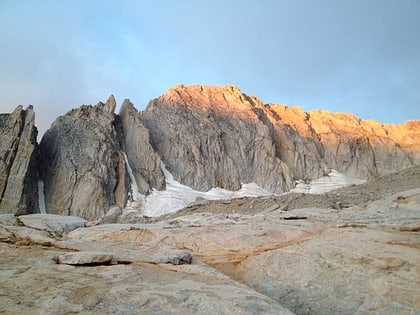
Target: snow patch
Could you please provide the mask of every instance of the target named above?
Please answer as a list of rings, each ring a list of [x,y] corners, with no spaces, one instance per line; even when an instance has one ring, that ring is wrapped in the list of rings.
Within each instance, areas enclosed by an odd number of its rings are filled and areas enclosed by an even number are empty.
[[[175,212],[186,207],[195,202],[210,200],[227,200],[236,198],[247,197],[272,196],[273,194],[253,183],[242,184],[241,190],[235,191],[231,191],[220,188],[214,188],[206,192],[200,192],[175,180],[172,174],[166,169],[165,165],[161,162],[161,168],[165,178],[166,186],[166,190],[161,191],[153,189],[150,194],[146,196],[139,193],[132,170],[128,162],[125,152],[124,156],[131,182],[131,194],[125,211],[136,211],[145,216],[156,217]],[[332,169],[328,175],[319,179],[306,182],[304,181],[298,181],[296,187],[289,192],[293,192],[315,194],[321,194],[335,189],[354,184],[361,184],[367,181],[347,176]]]
[[[272,195],[273,194],[265,190],[254,183],[243,184],[241,189],[237,191],[231,191],[220,188],[214,188],[206,192],[200,192],[180,183],[174,179],[172,174],[168,171],[163,163],[161,163],[161,168],[164,174],[166,183],[166,190],[160,191],[153,189],[150,195],[144,197],[143,210],[143,214],[147,216],[154,217],[160,216],[166,214],[175,212],[200,199],[207,200],[213,200],[230,199],[243,197],[266,196]]]
[[[362,180],[360,179],[347,176],[335,170],[331,170],[328,175],[315,180],[312,180],[308,182],[302,181],[297,181],[296,187],[289,191],[292,192],[299,193],[318,194],[322,194],[330,191],[336,189],[355,184],[358,185],[366,182],[366,180]]]
[[[138,187],[131,167],[129,163],[128,158],[125,152],[123,152],[124,157],[131,183],[131,191],[128,198],[126,209],[136,209],[140,208],[144,198],[138,191]]]
[[[39,180],[38,183],[38,197],[40,213],[42,214],[46,214],[45,200],[44,187],[44,182],[41,180]]]

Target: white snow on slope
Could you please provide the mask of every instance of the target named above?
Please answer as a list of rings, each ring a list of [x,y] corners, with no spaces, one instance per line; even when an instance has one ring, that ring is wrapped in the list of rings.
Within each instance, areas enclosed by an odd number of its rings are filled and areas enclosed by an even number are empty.
[[[166,185],[166,190],[164,191],[153,190],[150,195],[144,197],[143,212],[144,215],[154,217],[163,215],[169,213],[175,212],[200,199],[209,200],[233,199],[234,198],[258,196],[269,196],[273,194],[253,183],[243,184],[241,189],[237,191],[230,191],[220,188],[214,188],[206,192],[202,192],[195,190],[188,186],[182,184],[175,180],[170,172],[166,168],[162,162],[161,167],[165,177]]]
[[[353,178],[345,175],[335,170],[331,170],[328,175],[315,180],[312,180],[308,182],[298,181],[295,188],[294,188],[289,192],[301,193],[318,194],[322,194],[330,191],[336,189],[340,188],[354,184],[361,184],[367,181],[356,178]]]
[[[42,214],[46,214],[45,200],[44,187],[44,182],[41,180],[39,180],[38,183],[38,196],[40,213]]]
[[[132,200],[128,202],[126,210],[135,210],[140,209],[141,214],[151,217],[156,217],[177,211],[197,201],[204,200],[226,200],[244,197],[271,196],[273,194],[253,183],[243,184],[241,189],[237,191],[231,191],[220,188],[214,188],[206,192],[200,192],[180,183],[174,179],[172,174],[168,171],[163,163],[161,163],[161,168],[164,174],[166,183],[166,190],[160,191],[155,189],[147,196],[138,193],[137,187],[133,173],[125,154],[124,154],[126,163],[132,184]],[[298,192],[316,194],[321,194],[339,188],[353,184],[360,184],[366,181],[349,177],[334,170],[332,170],[327,176],[306,183],[302,181],[298,182],[296,186],[291,192]]]
[[[127,168],[129,174],[131,185],[131,193],[128,199],[126,208],[129,209],[135,209],[140,207],[144,198],[138,191],[138,186],[135,179],[132,169],[128,161],[128,158],[125,152],[123,152],[124,157]]]

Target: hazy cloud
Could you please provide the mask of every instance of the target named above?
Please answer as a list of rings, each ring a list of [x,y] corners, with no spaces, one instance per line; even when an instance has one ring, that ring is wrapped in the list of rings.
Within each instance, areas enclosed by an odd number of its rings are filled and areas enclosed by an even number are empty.
[[[420,119],[420,99],[418,91],[420,84],[420,2],[415,0],[293,1],[279,0],[245,1],[97,1],[48,1],[0,0],[0,38],[2,45],[0,52],[0,111],[10,111],[18,104],[34,104],[40,128],[43,132],[56,117],[83,103],[96,103],[114,93],[120,103],[125,98],[130,98],[138,108],[143,109],[149,100],[160,95],[175,83],[194,84],[235,84],[246,93],[253,94],[268,102],[279,102],[291,105],[300,104],[304,109],[323,108],[335,111],[351,111],[362,117],[396,123],[409,119]]]

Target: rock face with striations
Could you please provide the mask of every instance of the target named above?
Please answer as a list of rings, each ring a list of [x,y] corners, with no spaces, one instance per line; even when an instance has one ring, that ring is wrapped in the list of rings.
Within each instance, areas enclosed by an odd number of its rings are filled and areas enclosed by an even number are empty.
[[[124,208],[127,198],[129,182],[124,158],[121,148],[117,131],[114,112],[116,104],[112,95],[105,104],[100,102],[95,106],[83,106],[69,112],[55,121],[43,137],[40,146],[42,161],[41,174],[44,181],[45,201],[46,208],[48,213],[79,216],[89,220],[93,220],[102,217],[114,205]]]
[[[139,193],[144,194],[148,193],[153,188],[160,190],[165,189],[165,179],[162,171],[160,167],[161,160],[150,144],[149,139],[149,130],[143,125],[142,116],[134,107],[132,103],[128,100],[124,100],[119,113],[119,118],[122,126],[123,136],[123,149],[126,154],[138,187]]]
[[[281,121],[295,130],[298,136],[307,142],[315,143],[318,148],[320,143],[322,147],[318,152],[317,159],[313,159],[311,163],[304,167],[307,171],[318,159],[318,164],[332,168],[351,176],[369,179],[401,170],[420,163],[420,141],[418,136],[420,132],[420,121],[410,121],[400,125],[392,125],[382,124],[373,120],[363,120],[351,114],[343,113],[333,113],[322,110],[315,110],[305,113],[299,107],[289,107],[282,105],[267,105],[271,110],[275,112]],[[306,156],[317,152],[307,145],[303,151]],[[297,141],[295,136],[292,140]]]
[[[235,87],[186,86],[178,85],[171,89],[164,95],[150,102],[143,114],[144,125],[150,130],[151,143],[175,178],[182,183],[199,190],[207,190],[213,187],[220,187],[233,190],[239,189],[242,183],[253,182],[274,193],[288,191],[295,179],[316,179],[325,175],[332,169],[359,178],[370,179],[406,168],[420,163],[420,121],[410,121],[400,125],[383,125],[376,121],[362,120],[351,114],[339,113],[317,110],[306,113],[301,108],[275,104],[264,104],[257,98],[243,94]]]
[[[264,113],[267,117],[268,123],[272,125],[276,152],[280,159],[287,164],[292,174],[294,179],[317,179],[325,175],[329,172],[329,168],[327,164],[324,160],[325,156],[324,146],[319,140],[313,129],[308,123],[309,115],[299,107],[289,107],[282,105],[272,105],[264,105]]]
[[[39,212],[36,164],[38,156],[38,148],[36,140],[37,134],[37,130],[35,126],[35,114],[31,105],[25,110],[19,105],[11,114],[2,114],[0,118],[0,213],[26,214]]]
[[[231,190],[239,190],[242,183],[254,182],[260,186],[272,192],[281,192],[289,190],[292,185],[292,178],[288,166],[277,157],[271,130],[260,115],[264,110],[262,104],[254,99],[243,94],[236,88],[231,86],[223,87],[195,86],[187,87],[179,85],[170,90],[164,95],[150,102],[143,114],[144,125],[150,130],[150,139],[153,146],[175,179],[182,183],[198,190],[205,191],[215,187],[220,187]]]
[[[264,104],[257,98],[244,94],[235,87],[189,86],[177,85],[160,97],[151,101],[144,112],[138,112],[129,100],[123,102],[119,115],[114,114],[116,103],[113,97],[95,106],[82,106],[57,119],[43,137],[40,146],[40,163],[37,163],[38,151],[32,106],[25,110],[20,106],[11,114],[0,115],[0,211],[19,214],[39,212],[37,190],[37,168],[44,182],[45,202],[48,213],[79,216],[91,220],[102,218],[111,208],[125,208],[130,189],[130,180],[124,154],[133,172],[139,194],[147,194],[151,189],[165,190],[165,180],[161,167],[162,161],[176,180],[197,190],[206,191],[216,187],[232,190],[239,190],[242,184],[253,182],[273,193],[285,192],[294,186],[294,180],[318,179],[333,169],[351,176],[370,179],[406,168],[420,163],[420,121],[411,121],[398,125],[385,125],[375,121],[361,120],[353,115],[317,110],[306,113],[301,108],[275,104]]]

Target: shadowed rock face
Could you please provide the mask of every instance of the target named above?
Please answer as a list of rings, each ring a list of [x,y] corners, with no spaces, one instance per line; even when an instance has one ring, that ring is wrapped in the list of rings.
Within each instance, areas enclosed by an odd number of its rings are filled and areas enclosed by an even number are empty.
[[[37,130],[35,126],[35,114],[31,105],[25,110],[19,105],[10,115],[5,114],[1,115],[0,122],[0,213],[9,213],[20,214],[35,213],[39,212],[37,183],[36,162],[38,155],[38,149],[36,140],[37,134]]]
[[[89,220],[100,218],[114,205],[124,207],[126,202],[128,190],[128,178],[123,154],[119,142],[119,138],[114,123],[115,100],[112,95],[106,103],[99,103],[95,106],[83,106],[68,113],[64,116],[58,118],[44,135],[40,144],[42,163],[41,174],[44,181],[45,199],[47,212],[55,214],[79,216]]]
[[[149,140],[149,130],[143,125],[142,116],[134,107],[132,103],[128,100],[125,100],[122,105],[119,114],[119,118],[122,126],[123,136],[123,148],[126,153],[128,161],[130,165],[138,187],[139,193],[146,194],[153,188],[160,190],[165,188],[165,179],[160,166],[161,159],[151,146]]]

